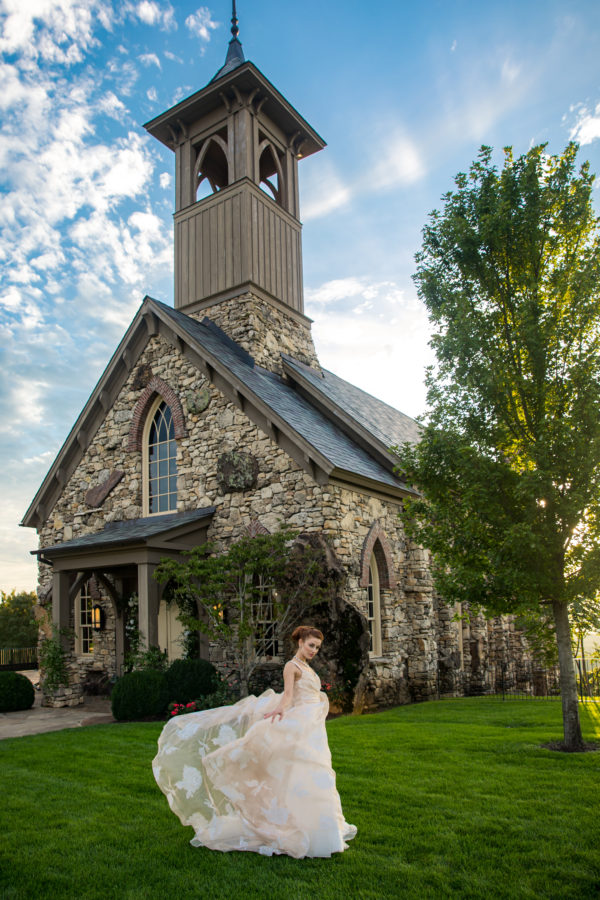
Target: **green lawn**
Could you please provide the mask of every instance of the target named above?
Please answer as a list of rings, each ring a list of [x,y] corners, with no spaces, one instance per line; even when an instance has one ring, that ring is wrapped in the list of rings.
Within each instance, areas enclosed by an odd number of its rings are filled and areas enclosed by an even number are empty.
[[[161,723],[115,724],[0,741],[0,898],[41,898],[189,898],[284,900],[384,900],[388,898],[597,898],[600,894],[600,752],[568,755],[542,749],[540,744],[561,738],[559,703],[473,699],[416,704],[361,718],[345,717],[328,722],[329,739],[346,818],[358,826],[358,835],[348,851],[329,860],[298,860],[241,853],[224,854],[189,847],[192,830],[182,828],[154,783],[150,765]],[[586,740],[600,740],[600,709],[592,704],[581,709]]]

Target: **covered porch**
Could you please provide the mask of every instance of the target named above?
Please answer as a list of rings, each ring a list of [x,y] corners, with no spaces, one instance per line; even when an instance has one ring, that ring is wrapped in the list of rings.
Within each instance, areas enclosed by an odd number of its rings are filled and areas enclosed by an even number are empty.
[[[125,619],[129,613],[127,599],[136,593],[138,600],[138,622],[140,647],[161,646],[164,642],[171,656],[171,644],[165,610],[160,618],[162,588],[153,576],[162,558],[179,557],[181,553],[206,542],[208,529],[215,511],[214,506],[191,511],[109,523],[100,531],[35,551],[41,562],[52,567],[52,623],[61,629],[70,629],[75,638],[62,635],[61,640],[70,657],[70,675],[69,706],[82,697],[86,670],[105,671],[114,676],[122,674],[126,645]],[[92,592],[91,598],[93,619],[90,626],[98,638],[93,651],[78,638],[76,601],[83,590]]]

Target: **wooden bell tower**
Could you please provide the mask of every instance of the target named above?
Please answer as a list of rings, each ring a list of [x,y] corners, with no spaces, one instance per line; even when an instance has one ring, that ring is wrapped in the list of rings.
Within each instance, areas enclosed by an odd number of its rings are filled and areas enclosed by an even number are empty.
[[[324,148],[324,141],[250,61],[245,61],[239,36],[234,2],[231,39],[225,63],[207,86],[146,124],[147,131],[176,153],[175,261],[175,308],[191,313],[248,292],[267,301],[272,299],[302,315],[303,311],[302,256],[298,190],[298,160]]]

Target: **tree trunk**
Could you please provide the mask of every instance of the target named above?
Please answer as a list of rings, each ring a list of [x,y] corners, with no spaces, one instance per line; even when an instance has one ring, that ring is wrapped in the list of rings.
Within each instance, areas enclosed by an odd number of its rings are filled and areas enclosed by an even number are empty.
[[[564,744],[566,750],[580,752],[585,749],[580,726],[576,677],[572,652],[570,628],[567,605],[554,600],[553,605],[559,660],[561,697],[563,718]]]

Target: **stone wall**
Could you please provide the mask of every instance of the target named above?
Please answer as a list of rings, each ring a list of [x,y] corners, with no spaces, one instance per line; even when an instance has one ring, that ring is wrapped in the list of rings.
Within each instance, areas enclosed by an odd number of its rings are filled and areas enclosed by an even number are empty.
[[[311,366],[320,369],[310,330],[310,320],[285,311],[276,303],[269,303],[249,293],[219,303],[190,315],[201,320],[206,315],[242,348],[252,355],[257,365],[280,374],[282,370],[280,354],[284,353],[290,355]]]
[[[444,693],[456,694],[477,684],[487,648],[487,623],[475,621],[462,633],[464,651],[461,657],[459,627],[434,594],[427,553],[407,540],[400,515],[400,501],[382,499],[341,484],[319,485],[169,345],[158,336],[152,338],[77,468],[40,533],[41,548],[101,530],[107,522],[143,517],[142,453],[131,438],[133,412],[150,379],[161,379],[179,396],[186,424],[177,441],[178,511],[215,505],[216,511],[207,537],[221,550],[240,537],[257,521],[271,532],[282,523],[299,531],[323,532],[348,574],[344,599],[366,616],[367,593],[364,581],[364,548],[373,544],[389,571],[381,582],[382,657],[371,660],[360,684],[360,706],[366,709],[435,697],[439,689],[438,660],[445,661]],[[114,641],[115,616],[111,601],[104,599],[108,626],[96,643],[93,658],[73,656],[73,684],[85,682],[89,668],[100,668],[115,674]],[[219,457],[226,451],[244,451],[257,461],[256,485],[246,491],[228,491],[218,480]],[[125,473],[98,508],[90,508],[85,500],[89,490],[104,482],[116,469]],[[259,356],[262,365],[274,366],[275,349],[264,335],[254,343],[251,328],[245,349]],[[257,315],[250,297],[245,305],[236,299],[241,318]],[[40,591],[49,587],[50,569],[40,565]],[[459,676],[461,660],[468,677]],[[257,318],[254,329],[258,335],[262,326]],[[229,320],[230,333],[235,336],[235,325]]]

